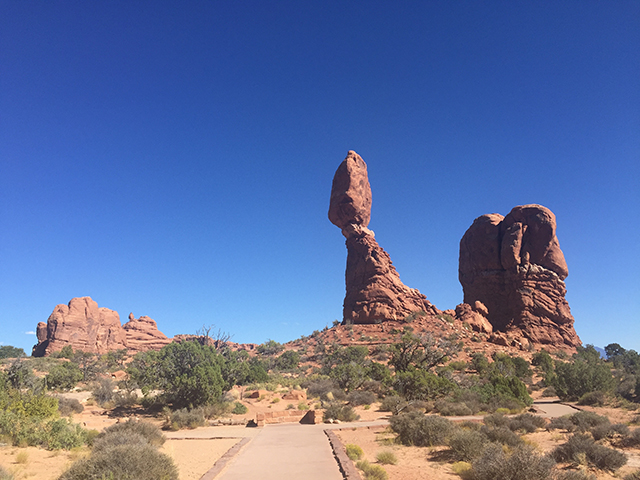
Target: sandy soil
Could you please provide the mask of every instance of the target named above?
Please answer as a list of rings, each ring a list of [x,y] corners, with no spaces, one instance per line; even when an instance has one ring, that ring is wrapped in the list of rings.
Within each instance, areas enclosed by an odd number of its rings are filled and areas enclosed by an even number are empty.
[[[160,450],[172,457],[179,471],[179,476],[180,480],[199,480],[213,465],[222,455],[240,440],[236,438],[230,438],[226,439],[214,439],[188,440],[168,439]]]
[[[68,467],[72,462],[87,454],[89,450],[85,449],[73,452],[63,451],[54,452],[34,447],[21,448],[4,446],[0,448],[0,464],[15,475],[16,480],[28,479],[45,480],[53,480],[58,478]],[[20,453],[28,455],[25,463],[18,463],[17,458]]]

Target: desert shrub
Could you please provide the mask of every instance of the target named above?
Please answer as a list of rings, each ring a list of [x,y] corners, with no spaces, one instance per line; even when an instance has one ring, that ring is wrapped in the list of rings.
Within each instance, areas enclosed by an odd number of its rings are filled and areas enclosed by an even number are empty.
[[[479,375],[482,375],[488,371],[489,367],[489,362],[487,358],[482,352],[476,352],[471,355],[471,368],[475,370]]]
[[[462,461],[457,461],[459,462],[454,462],[451,466],[453,473],[462,477],[463,478],[468,478],[472,467],[470,463]]]
[[[72,398],[58,397],[58,410],[61,416],[68,416],[74,413],[80,413],[84,411],[84,406],[76,399]]]
[[[484,449],[489,443],[489,439],[484,435],[478,431],[463,429],[461,429],[454,432],[448,440],[448,444],[456,461],[462,461],[469,462],[475,459],[481,455]]]
[[[242,415],[247,413],[248,412],[248,408],[243,404],[239,402],[235,402],[234,405],[232,412],[233,414]]]
[[[454,402],[441,399],[435,402],[434,409],[442,415],[445,416],[461,416],[472,415],[474,412],[468,407],[466,403],[462,402]]]
[[[449,436],[454,432],[456,428],[454,424],[448,420],[442,417],[431,415],[428,416],[417,412],[412,412],[391,417],[390,422],[391,429],[397,434],[397,441],[405,445],[426,446],[444,445]]]
[[[392,412],[395,416],[399,413],[407,406],[407,402],[401,397],[396,395],[389,395],[382,400],[380,405],[379,410],[385,412]]]
[[[234,407],[234,403],[230,402],[219,401],[209,404],[201,406],[193,410],[201,411],[203,415],[206,419],[217,418],[224,415],[231,413]]]
[[[556,429],[561,430],[565,430],[569,432],[573,431],[575,428],[575,426],[571,419],[569,415],[565,415],[565,416],[553,418],[547,425],[546,427],[548,430],[552,430]]]
[[[96,451],[90,456],[75,463],[58,480],[81,480],[106,478],[116,480],[126,480],[130,479],[143,480],[178,480],[178,472],[171,458],[159,452],[156,448],[149,444],[123,444]]]
[[[353,444],[347,444],[345,447],[346,453],[349,458],[354,461],[357,460],[361,460],[364,455],[362,448],[357,445]]]
[[[168,413],[165,418],[165,422],[163,426],[164,429],[169,429],[175,431],[185,428],[193,429],[205,425],[205,418],[203,412],[197,409],[191,410],[185,408]]]
[[[601,424],[590,429],[590,431],[596,441],[600,440],[604,438],[612,438],[617,435],[620,435],[624,437],[629,434],[629,429],[627,425],[623,424]]]
[[[578,405],[588,405],[603,406],[606,400],[606,393],[599,391],[593,392],[588,392],[581,396],[578,401]]]
[[[507,427],[497,427],[493,428],[485,426],[483,426],[479,432],[484,435],[492,442],[498,443],[512,447],[520,445],[523,443],[523,440],[516,434]]]
[[[467,367],[467,363],[464,361],[453,361],[449,363],[450,368],[451,367],[457,371],[464,371]]]
[[[638,470],[636,471],[628,474],[622,479],[625,480],[640,480],[640,470]]]
[[[558,472],[555,477],[555,480],[597,480],[596,476],[587,472],[571,470],[567,470],[569,471]]]
[[[377,465],[371,465],[367,460],[362,460],[357,462],[356,467],[361,470],[362,470],[365,476],[365,480],[387,480],[388,476],[387,472],[381,466]]]
[[[114,394],[115,384],[111,378],[102,378],[95,383],[92,390],[92,395],[96,402],[101,406],[105,406],[112,403],[114,399]]]
[[[138,433],[147,439],[148,443],[153,446],[159,446],[163,445],[165,441],[165,437],[159,427],[149,422],[139,421],[132,419],[130,419],[125,422],[112,425],[101,432],[96,439],[96,443],[100,439],[112,433],[124,431]]]
[[[0,466],[0,480],[14,480],[14,476],[4,468],[5,467]]]
[[[102,437],[95,439],[92,452],[97,452],[101,450],[105,450],[119,445],[140,444],[149,444],[148,439],[139,433],[131,431],[121,430],[123,431],[115,431]]]
[[[583,457],[590,465],[603,470],[615,471],[626,463],[627,459],[625,454],[616,450],[597,444],[590,436],[578,433],[571,436],[566,443],[557,447],[551,452],[551,456],[558,462],[570,462],[576,464],[580,464]]]
[[[325,410],[323,417],[323,421],[327,422],[330,419],[343,421],[348,422],[356,421],[359,417],[351,406],[336,402],[330,404]]]
[[[598,415],[592,412],[579,411],[569,417],[572,422],[575,426],[577,430],[582,432],[587,431],[599,425],[608,424],[610,423],[609,419],[605,416]]]
[[[546,426],[546,421],[544,418],[530,414],[531,413],[524,413],[510,419],[508,427],[513,431],[522,431],[528,433],[535,432],[539,428]]]
[[[493,413],[495,414],[486,415],[483,420],[486,425],[493,428],[504,427],[509,428],[511,422],[510,418],[501,413]]]
[[[61,390],[71,390],[77,383],[83,379],[83,374],[79,367],[76,363],[66,361],[53,367],[46,377],[46,383],[49,388]]]
[[[557,393],[554,387],[552,386],[548,386],[550,387],[545,388],[542,393],[542,397],[548,398],[549,397],[556,397],[557,395]]]
[[[529,446],[520,446],[514,449],[510,455],[506,454],[501,446],[497,445],[489,445],[480,457],[475,460],[472,464],[472,472],[474,480],[546,480],[550,478],[555,462],[547,456],[542,456],[538,454]]]
[[[373,393],[366,391],[353,391],[348,394],[347,397],[348,402],[353,406],[365,405],[369,405],[376,401],[376,397]]]
[[[640,445],[640,428],[636,428],[628,433],[628,434],[624,436],[623,440],[623,444],[628,447],[635,447],[639,445]]]
[[[479,431],[481,431],[480,430],[482,426],[481,424],[475,421],[465,420],[467,421],[460,422],[459,425],[460,427],[468,430]]]
[[[389,451],[381,451],[383,452],[379,452],[376,456],[376,460],[380,463],[383,464],[387,464],[396,465],[398,461],[397,457],[396,456],[393,452]]]

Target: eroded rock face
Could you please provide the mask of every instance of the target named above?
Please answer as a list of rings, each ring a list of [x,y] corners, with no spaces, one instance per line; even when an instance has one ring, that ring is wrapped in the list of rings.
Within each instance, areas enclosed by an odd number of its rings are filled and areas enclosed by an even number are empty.
[[[103,307],[98,307],[97,303],[89,297],[72,298],[68,305],[60,304],[55,307],[47,322],[40,322],[37,327],[38,344],[33,347],[32,355],[37,357],[47,355],[59,351],[68,344],[74,349],[99,354],[103,354],[113,350],[130,349],[133,353],[150,349],[158,349],[172,341],[158,331],[155,321],[147,317],[142,317],[137,320],[130,315],[130,321],[123,327],[117,312]]]
[[[135,353],[150,350],[158,350],[172,341],[168,337],[158,330],[156,321],[147,316],[142,316],[137,319],[130,313],[128,322],[122,326],[126,335],[126,342],[129,353]]]
[[[118,313],[107,308],[99,308],[97,303],[89,297],[72,298],[68,305],[60,304],[55,307],[46,324],[46,334],[41,322],[38,326],[37,333],[39,343],[33,349],[32,356],[44,356],[61,350],[64,346],[69,345],[75,350],[80,350],[93,353],[102,354],[112,350],[116,350],[126,348],[126,335],[121,325]]]
[[[340,228],[345,237],[348,251],[346,274],[346,293],[343,309],[343,324],[365,324],[380,323],[386,320],[401,320],[411,313],[422,311],[433,314],[441,313],[418,290],[412,289],[403,284],[388,254],[377,244],[373,232],[367,228],[371,213],[371,193],[366,164],[356,152],[349,151],[348,155],[338,168],[333,180],[329,212],[329,220]]]
[[[573,347],[582,344],[573,327],[574,320],[565,297],[566,291],[564,280],[568,274],[567,266],[556,236],[556,216],[548,209],[539,205],[516,206],[506,217],[496,214],[484,215],[476,219],[464,235],[460,244],[459,277],[464,293],[464,303],[472,305],[477,301],[485,305],[488,311],[487,317],[496,332],[504,332],[527,339],[534,343]]]

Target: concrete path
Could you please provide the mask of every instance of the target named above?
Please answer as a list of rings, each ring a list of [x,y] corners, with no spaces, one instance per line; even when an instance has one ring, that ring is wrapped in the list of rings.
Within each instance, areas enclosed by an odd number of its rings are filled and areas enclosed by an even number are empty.
[[[244,480],[255,478],[266,480],[299,479],[312,480],[344,480],[335,460],[327,438],[323,431],[325,425],[280,424],[263,426],[258,433],[226,467],[216,480]]]
[[[549,400],[539,400],[535,401],[533,405],[537,408],[536,409],[542,411],[536,414],[540,416],[546,418],[553,418],[574,414],[580,410],[569,405],[558,403],[560,401],[551,399]]]

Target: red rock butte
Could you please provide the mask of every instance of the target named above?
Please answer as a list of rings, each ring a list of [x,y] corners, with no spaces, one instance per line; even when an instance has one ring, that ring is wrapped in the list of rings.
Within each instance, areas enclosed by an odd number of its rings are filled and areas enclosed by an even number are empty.
[[[42,322],[38,323],[36,331],[38,342],[33,348],[32,355],[36,357],[45,356],[61,350],[68,345],[74,349],[92,353],[103,354],[113,350],[126,349],[131,353],[153,349],[157,350],[172,341],[157,329],[156,322],[149,317],[143,316],[137,319],[130,313],[129,320],[125,325],[121,325],[119,314],[115,311],[102,307],[89,297],[72,298],[68,305],[62,304],[56,306],[46,323]]]
[[[370,220],[372,199],[366,163],[355,151],[349,151],[347,156],[337,169],[333,180],[328,214],[331,222],[340,228],[345,237],[348,251],[346,273],[346,294],[343,306],[343,324],[367,324],[380,323],[387,320],[401,320],[411,313],[422,312],[433,314],[441,313],[418,290],[410,288],[403,284],[388,254],[378,245],[373,232],[367,228]]]
[[[485,305],[488,311],[487,317],[496,332],[501,332],[526,339],[533,343],[572,347],[579,346],[581,342],[573,327],[574,321],[565,297],[566,293],[565,279],[568,275],[568,269],[556,236],[556,217],[550,210],[540,205],[516,206],[505,218],[496,213],[477,217],[460,241],[459,279],[464,291],[464,302],[471,305],[478,301]]]

